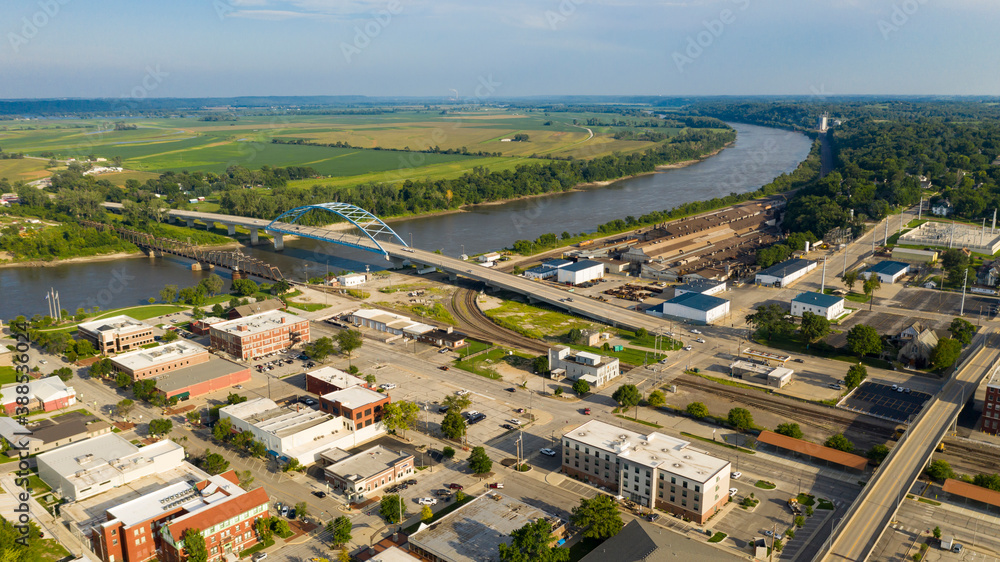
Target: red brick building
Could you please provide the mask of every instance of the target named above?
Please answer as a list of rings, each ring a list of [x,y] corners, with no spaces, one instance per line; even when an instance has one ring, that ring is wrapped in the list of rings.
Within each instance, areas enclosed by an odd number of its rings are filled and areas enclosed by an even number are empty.
[[[306,373],[306,390],[311,393],[318,395],[322,395],[346,389],[355,386],[362,386],[370,388],[364,379],[349,374],[333,367],[324,367],[313,371]]]
[[[119,355],[111,359],[111,363],[117,372],[122,372],[130,376],[133,382],[144,379],[158,376],[195,365],[208,362],[210,355],[207,349],[196,344],[184,340],[180,340],[164,345],[147,349],[142,349]]]
[[[246,492],[240,486],[233,470],[198,483],[193,486],[185,482],[171,485],[107,510],[107,521],[92,528],[92,543],[94,551],[104,562],[142,562],[155,558],[165,561],[178,562],[184,559],[182,538],[184,531],[191,528],[199,529],[205,538],[210,562],[219,562],[228,552],[237,553],[256,544],[259,538],[254,527],[257,520],[268,516],[269,498],[262,487]]]
[[[259,314],[213,325],[209,328],[212,347],[223,351],[239,359],[253,359],[271,353],[281,351],[299,343],[310,342],[309,321],[283,311],[270,311]]]
[[[993,379],[986,386],[986,391],[981,422],[981,430],[986,433],[995,434],[1000,433],[1000,380]]]
[[[349,388],[320,396],[320,407],[322,411],[336,415],[340,415],[349,420],[349,429],[353,431],[366,427],[381,421],[383,407],[391,401],[388,395],[360,386]]]
[[[180,401],[217,391],[230,388],[238,384],[245,384],[251,380],[250,367],[210,355],[207,362],[182,369],[156,377],[156,387],[167,399],[177,396]]]

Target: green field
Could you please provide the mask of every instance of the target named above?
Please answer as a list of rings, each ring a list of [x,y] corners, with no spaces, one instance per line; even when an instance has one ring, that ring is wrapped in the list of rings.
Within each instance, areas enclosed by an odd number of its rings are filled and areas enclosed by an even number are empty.
[[[656,143],[646,141],[616,140],[612,136],[624,127],[585,125],[590,117],[607,123],[617,117],[611,114],[530,111],[496,109],[459,112],[421,109],[402,109],[378,115],[241,116],[237,122],[211,122],[188,118],[128,119],[137,129],[115,130],[108,120],[71,120],[12,125],[0,128],[0,144],[6,152],[22,152],[33,157],[52,152],[58,159],[95,157],[122,158],[126,171],[98,176],[120,186],[130,178],[141,182],[167,170],[223,173],[229,165],[240,165],[253,169],[263,167],[310,166],[322,177],[293,182],[293,186],[330,185],[354,185],[370,182],[455,178],[477,166],[494,172],[537,161],[526,156],[590,158],[647,149]],[[48,176],[47,159],[0,160],[0,177],[30,180]],[[271,143],[272,139],[322,143],[345,143],[358,149]],[[431,149],[489,152],[489,156],[410,152]],[[527,142],[503,142],[517,134],[528,134]],[[673,136],[683,129],[661,127],[655,131]]]
[[[15,375],[16,377],[16,370],[12,367],[6,366],[2,366],[0,369],[0,386],[16,382]]]
[[[574,328],[585,329],[595,328],[601,325],[565,313],[542,307],[510,300],[505,300],[499,307],[483,311],[485,315],[498,324],[528,337],[539,339],[562,336]]]

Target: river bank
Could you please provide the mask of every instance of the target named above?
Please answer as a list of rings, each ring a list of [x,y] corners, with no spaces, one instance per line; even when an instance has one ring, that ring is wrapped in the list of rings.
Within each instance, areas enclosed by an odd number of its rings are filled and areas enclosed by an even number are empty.
[[[0,262],[0,269],[5,268],[49,268],[78,263],[92,263],[114,261],[125,259],[144,258],[150,259],[148,255],[141,251],[136,252],[123,252],[90,256],[81,256],[69,258],[48,260],[4,261]],[[236,240],[230,243],[199,247],[208,250],[228,250],[247,247]],[[4,252],[0,256],[2,258],[10,255]]]

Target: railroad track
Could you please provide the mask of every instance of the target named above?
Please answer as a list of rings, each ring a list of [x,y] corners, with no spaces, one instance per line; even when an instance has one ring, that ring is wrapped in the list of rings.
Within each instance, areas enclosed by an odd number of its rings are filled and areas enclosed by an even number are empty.
[[[457,289],[453,296],[452,309],[457,319],[462,325],[463,329],[471,336],[498,344],[542,354],[547,353],[549,347],[544,344],[496,324],[480,311],[476,302],[477,291],[470,289]]]
[[[703,389],[708,385],[714,394],[763,410],[791,417],[800,422],[819,428],[842,427],[851,426],[852,428],[877,434],[889,434],[895,425],[886,422],[864,421],[859,414],[842,413],[834,409],[796,401],[790,402],[772,395],[766,395],[755,390],[740,389],[723,385],[694,375],[682,374],[673,380],[677,385]]]

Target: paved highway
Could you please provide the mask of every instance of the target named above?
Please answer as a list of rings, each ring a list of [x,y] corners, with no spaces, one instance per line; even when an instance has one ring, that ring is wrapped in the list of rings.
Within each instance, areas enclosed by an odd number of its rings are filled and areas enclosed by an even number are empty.
[[[844,521],[832,534],[830,547],[825,556],[821,553],[817,560],[854,562],[867,560],[876,544],[895,515],[903,498],[927,464],[934,449],[957,416],[966,399],[974,392],[982,378],[997,367],[997,333],[991,328],[978,335],[972,344],[970,355],[952,378],[926,406],[921,414],[866,486],[847,514]]]

